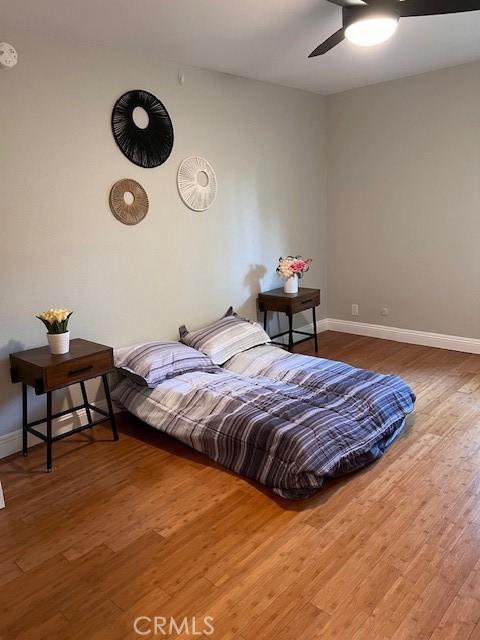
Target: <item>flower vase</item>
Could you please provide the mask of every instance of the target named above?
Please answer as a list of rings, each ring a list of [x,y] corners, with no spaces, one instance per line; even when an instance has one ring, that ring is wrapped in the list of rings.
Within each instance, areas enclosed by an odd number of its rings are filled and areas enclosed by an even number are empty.
[[[65,354],[69,352],[70,331],[67,331],[63,333],[47,333],[47,337],[52,355],[56,355]]]
[[[298,277],[297,275],[293,275],[286,279],[284,286],[284,292],[288,294],[294,294],[298,293]]]

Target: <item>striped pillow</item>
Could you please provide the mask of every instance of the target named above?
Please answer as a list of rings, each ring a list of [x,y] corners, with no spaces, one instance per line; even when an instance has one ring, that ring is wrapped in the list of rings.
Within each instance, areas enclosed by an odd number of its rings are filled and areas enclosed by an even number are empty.
[[[154,388],[164,380],[186,373],[198,371],[216,373],[220,370],[208,357],[192,348],[175,341],[154,342],[143,343],[114,350],[115,366],[125,375],[137,383],[150,388]]]
[[[182,342],[207,355],[214,364],[222,365],[235,355],[256,346],[270,342],[270,338],[259,324],[240,317],[234,313],[231,306],[224,317],[197,331],[189,332],[185,326],[180,327],[180,337]]]

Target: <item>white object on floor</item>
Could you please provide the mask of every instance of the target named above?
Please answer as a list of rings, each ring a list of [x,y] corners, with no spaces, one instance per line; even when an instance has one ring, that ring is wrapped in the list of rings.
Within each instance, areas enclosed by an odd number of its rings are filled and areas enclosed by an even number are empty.
[[[2,486],[0,481],[0,509],[6,508],[5,507],[5,501]]]

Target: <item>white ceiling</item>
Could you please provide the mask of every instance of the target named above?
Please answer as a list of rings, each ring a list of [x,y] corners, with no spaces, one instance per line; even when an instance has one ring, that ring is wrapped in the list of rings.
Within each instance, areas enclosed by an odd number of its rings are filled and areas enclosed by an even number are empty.
[[[1,40],[9,41],[9,30],[28,31],[80,42],[129,48],[157,53],[170,60],[326,94],[387,80],[480,59],[480,11],[445,16],[402,18],[397,31],[389,42],[370,48],[363,48],[344,42],[324,56],[312,59],[306,58],[313,48],[341,26],[341,8],[323,0],[12,0],[0,0]]]

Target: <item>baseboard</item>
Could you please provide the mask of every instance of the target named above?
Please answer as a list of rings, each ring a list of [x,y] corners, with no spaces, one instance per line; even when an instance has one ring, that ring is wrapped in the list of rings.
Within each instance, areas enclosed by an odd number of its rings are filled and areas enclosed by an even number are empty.
[[[389,340],[469,353],[476,354],[480,354],[480,339],[429,332],[420,331],[367,323],[327,318],[317,322],[317,332],[328,330]]]
[[[71,414],[62,416],[54,420],[52,429],[55,435],[61,434],[71,430],[75,427],[87,422],[86,409],[81,409]],[[22,450],[22,429],[18,429],[10,433],[0,436],[0,459]],[[28,438],[29,448],[42,442],[39,438],[29,433]],[[106,410],[107,408],[105,400],[93,403],[92,404],[100,409]],[[44,424],[36,427],[40,432],[44,433],[45,429]]]
[[[324,319],[317,321],[316,325],[317,327],[317,332],[321,332],[326,331],[329,329],[329,320],[328,318],[324,318]],[[305,327],[303,328],[307,331],[312,331],[313,325],[313,323],[311,323]]]

